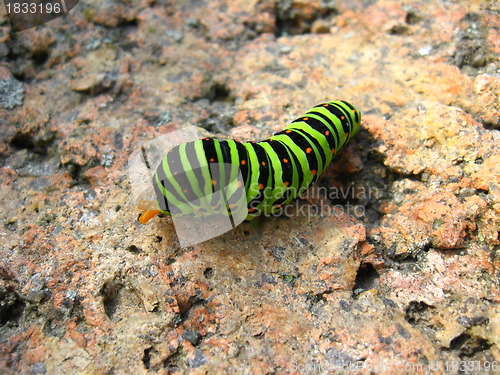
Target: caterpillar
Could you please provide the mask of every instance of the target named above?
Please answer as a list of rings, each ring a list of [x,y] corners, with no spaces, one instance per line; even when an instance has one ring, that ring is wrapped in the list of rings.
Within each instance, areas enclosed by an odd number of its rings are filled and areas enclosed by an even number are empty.
[[[250,221],[262,214],[272,214],[308,189],[319,177],[334,157],[357,132],[361,122],[361,114],[353,105],[343,100],[336,100],[317,105],[289,124],[286,128],[267,139],[259,142],[240,142],[236,140],[221,140],[206,138],[181,144],[168,151],[159,164],[153,176],[153,182],[156,198],[152,205],[143,203],[138,206],[145,211],[138,218],[143,225],[158,214],[198,216],[213,212],[227,212],[230,216],[237,212],[243,212],[246,220]],[[214,198],[215,191],[223,191]]]

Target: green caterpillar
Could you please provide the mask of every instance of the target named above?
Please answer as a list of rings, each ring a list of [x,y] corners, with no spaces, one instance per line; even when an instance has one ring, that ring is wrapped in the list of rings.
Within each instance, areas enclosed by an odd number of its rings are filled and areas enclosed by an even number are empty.
[[[152,205],[140,207],[145,210],[138,220],[144,224],[159,213],[170,215],[203,215],[209,212],[226,212],[230,215],[243,209],[248,221],[262,214],[272,214],[308,189],[318,178],[345,144],[356,134],[360,125],[361,114],[354,106],[342,99],[317,105],[295,120],[282,131],[275,134],[269,139],[258,142],[241,142],[234,140],[219,140],[207,138],[181,144],[173,148],[164,156],[153,177],[153,183],[157,200]],[[224,191],[215,198],[213,192]]]

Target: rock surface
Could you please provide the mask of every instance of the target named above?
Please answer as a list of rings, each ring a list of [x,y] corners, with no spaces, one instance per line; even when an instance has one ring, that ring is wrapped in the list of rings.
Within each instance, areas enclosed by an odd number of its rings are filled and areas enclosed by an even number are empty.
[[[496,2],[475,0],[402,2],[393,0],[363,1],[276,0],[226,1],[82,0],[71,12],[43,26],[12,34],[3,7],[0,11],[0,256],[0,372],[7,374],[179,374],[396,373],[497,373],[500,360],[500,121],[500,19]],[[138,223],[127,170],[128,156],[142,143],[190,123],[199,127],[200,134],[244,140],[265,139],[314,104],[338,98],[349,100],[363,112],[363,128],[318,182],[315,193],[295,203],[296,214],[241,224],[234,230],[192,247],[180,248],[171,219],[156,218],[145,226]]]

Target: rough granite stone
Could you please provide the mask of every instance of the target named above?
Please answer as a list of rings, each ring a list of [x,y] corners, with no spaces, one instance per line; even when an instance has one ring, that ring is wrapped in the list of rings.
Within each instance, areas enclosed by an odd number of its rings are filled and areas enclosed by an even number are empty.
[[[288,0],[214,1],[81,1],[69,14],[20,33],[11,33],[3,6],[0,11],[0,374],[393,374],[496,374],[500,360],[500,135],[499,131],[500,19],[496,1],[471,0],[402,2],[393,0],[360,1]],[[158,217],[141,226],[127,171],[128,158],[141,143],[188,125],[195,125],[202,135],[253,141],[270,136],[314,104],[338,98],[349,100],[363,111],[362,128],[308,195],[294,202],[290,215],[262,218],[195,246],[181,249],[171,219]]]

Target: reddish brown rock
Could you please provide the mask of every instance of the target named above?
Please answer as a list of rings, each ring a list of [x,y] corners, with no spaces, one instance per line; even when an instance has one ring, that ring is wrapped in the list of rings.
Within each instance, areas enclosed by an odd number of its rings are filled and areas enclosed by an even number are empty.
[[[386,373],[455,373],[453,363],[474,362],[479,373],[494,373],[493,364],[500,362],[499,270],[500,186],[498,119],[499,20],[493,2],[428,0],[404,4],[394,0],[338,2],[292,0],[190,2],[126,1],[89,1],[45,25],[11,34],[4,12],[0,14],[0,205],[0,374],[132,373],[189,374]],[[181,249],[171,218],[157,218],[141,226],[127,171],[128,157],[140,144],[187,125],[196,125],[201,135],[246,140],[265,139],[315,104],[337,98],[352,101],[363,113],[363,128],[319,180],[315,191],[292,204],[287,216],[263,218],[196,245]]]

